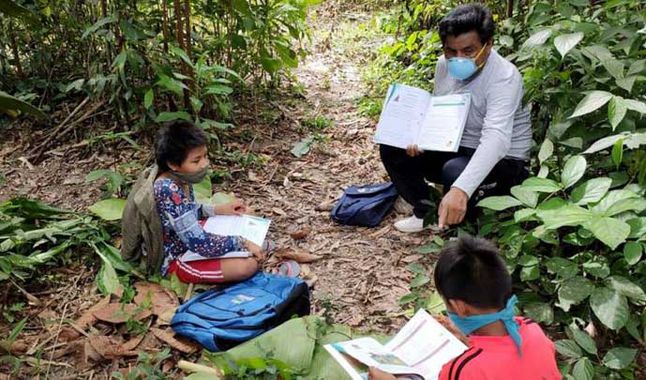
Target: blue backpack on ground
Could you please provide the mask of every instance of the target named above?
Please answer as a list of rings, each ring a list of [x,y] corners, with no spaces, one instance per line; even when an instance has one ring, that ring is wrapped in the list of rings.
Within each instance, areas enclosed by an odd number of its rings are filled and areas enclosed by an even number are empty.
[[[198,295],[179,307],[171,322],[171,326],[177,334],[198,342],[207,349],[214,352],[225,350],[259,335],[295,316],[304,316],[310,313],[309,289],[306,283],[299,279],[280,276],[260,272],[251,278],[239,283],[219,289],[210,289]]]
[[[351,186],[346,189],[342,197],[331,212],[332,219],[338,223],[347,225],[373,227],[378,225],[383,219],[392,209],[398,196],[395,186],[390,182],[380,184],[361,186]]]

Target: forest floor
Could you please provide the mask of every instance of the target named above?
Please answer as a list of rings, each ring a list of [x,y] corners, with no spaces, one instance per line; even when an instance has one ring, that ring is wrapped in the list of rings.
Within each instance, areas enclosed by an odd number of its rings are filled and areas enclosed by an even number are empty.
[[[406,235],[393,230],[392,222],[407,212],[405,205],[401,205],[380,226],[371,229],[341,226],[330,221],[330,209],[347,185],[383,182],[387,180],[376,145],[372,141],[375,121],[359,113],[358,100],[367,92],[361,73],[387,37],[366,26],[374,17],[374,11],[337,2],[326,2],[311,13],[312,37],[309,55],[295,72],[295,82],[288,91],[283,89],[268,100],[261,96],[255,100],[241,100],[236,111],[235,130],[221,141],[231,153],[226,160],[214,159],[214,166],[228,171],[230,176],[214,187],[214,191],[233,192],[247,201],[258,214],[272,219],[270,236],[281,247],[298,248],[322,256],[321,260],[307,265],[308,279],[313,280],[313,313],[364,330],[390,334],[402,325],[405,313],[398,300],[408,292],[412,274],[405,266],[422,256],[414,251],[431,237],[427,234]],[[14,133],[0,143],[0,170],[6,183],[0,185],[0,201],[19,195],[36,198],[59,207],[82,211],[101,198],[100,182],[86,183],[85,176],[94,169],[109,169],[135,173],[149,161],[150,137],[137,142],[144,148],[137,150],[124,143],[97,149],[79,149],[72,142],[49,149],[40,163],[32,165],[30,155],[32,142],[46,131],[36,131],[23,134]],[[96,363],[73,350],[55,360],[47,360],[64,345],[61,335],[63,321],[76,320],[101,299],[95,284],[93,268],[71,263],[69,268],[48,268],[49,288],[25,288],[33,298],[19,314],[32,316],[24,332],[27,353],[42,352],[43,363],[25,363],[20,377],[42,376],[56,378],[105,378],[112,372],[132,365],[134,358]],[[311,150],[298,158],[291,152],[295,144],[305,139],[311,141]],[[288,233],[308,228],[312,231],[303,239],[296,241]],[[137,348],[147,347],[154,351],[165,347],[161,342],[149,342]],[[164,367],[172,368],[173,361],[184,356],[173,350],[173,358]],[[0,324],[0,332],[6,332],[11,327]],[[12,288],[15,293],[14,302],[23,295]]]

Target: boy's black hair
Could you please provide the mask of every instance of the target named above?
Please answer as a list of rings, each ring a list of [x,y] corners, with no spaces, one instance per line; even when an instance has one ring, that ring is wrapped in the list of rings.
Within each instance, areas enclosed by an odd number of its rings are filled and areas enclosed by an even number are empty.
[[[434,270],[434,280],[436,289],[445,300],[454,299],[459,299],[474,307],[503,309],[512,292],[511,277],[496,247],[487,240],[473,237],[465,234],[456,241],[448,243],[441,253]]]
[[[204,131],[190,122],[186,121],[175,121],[164,125],[159,129],[155,144],[155,159],[160,171],[162,172],[171,170],[168,164],[181,165],[186,158],[190,150],[207,144],[208,139]]]
[[[492,40],[494,34],[495,26],[491,12],[486,6],[476,3],[472,3],[458,6],[442,19],[439,24],[439,33],[442,43],[445,43],[448,36],[457,36],[474,30],[478,33],[480,40],[483,45]]]

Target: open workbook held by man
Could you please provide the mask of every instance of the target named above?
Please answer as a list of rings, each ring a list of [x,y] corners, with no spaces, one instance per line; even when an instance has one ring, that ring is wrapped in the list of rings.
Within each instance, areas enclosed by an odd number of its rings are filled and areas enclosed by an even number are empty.
[[[430,380],[437,379],[443,365],[463,352],[467,349],[465,345],[425,311],[420,309],[392,340],[383,345],[373,338],[361,338],[349,341],[325,345],[325,348],[338,363],[343,367],[353,380],[366,380],[368,368],[373,367],[392,374],[412,379],[419,379]]]
[[[453,94],[441,96],[434,96],[422,89],[401,84],[391,84],[388,90],[374,138],[374,142],[404,149],[411,145],[416,145],[423,150],[453,152],[458,150],[467,119],[471,100],[470,93]]]
[[[249,215],[218,215],[208,218],[203,227],[205,231],[214,234],[225,236],[240,236],[254,243],[259,246],[262,246],[269,229],[271,220]],[[251,252],[241,251],[233,251],[217,257],[221,259],[226,258],[244,258],[252,256]],[[205,257],[193,252],[189,251],[182,256],[182,261],[194,261],[206,259]]]

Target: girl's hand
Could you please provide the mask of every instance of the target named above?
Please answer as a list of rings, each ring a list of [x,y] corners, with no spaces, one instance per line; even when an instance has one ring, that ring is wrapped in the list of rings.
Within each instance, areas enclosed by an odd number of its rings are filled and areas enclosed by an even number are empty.
[[[254,257],[258,262],[262,262],[266,257],[266,255],[264,251],[261,247],[254,243],[250,241],[245,239],[245,244],[244,242],[245,249],[251,253],[252,253]]]
[[[237,198],[232,201],[228,203],[220,205],[216,205],[214,208],[215,213],[219,215],[240,215],[246,212],[247,208],[243,201]]]

